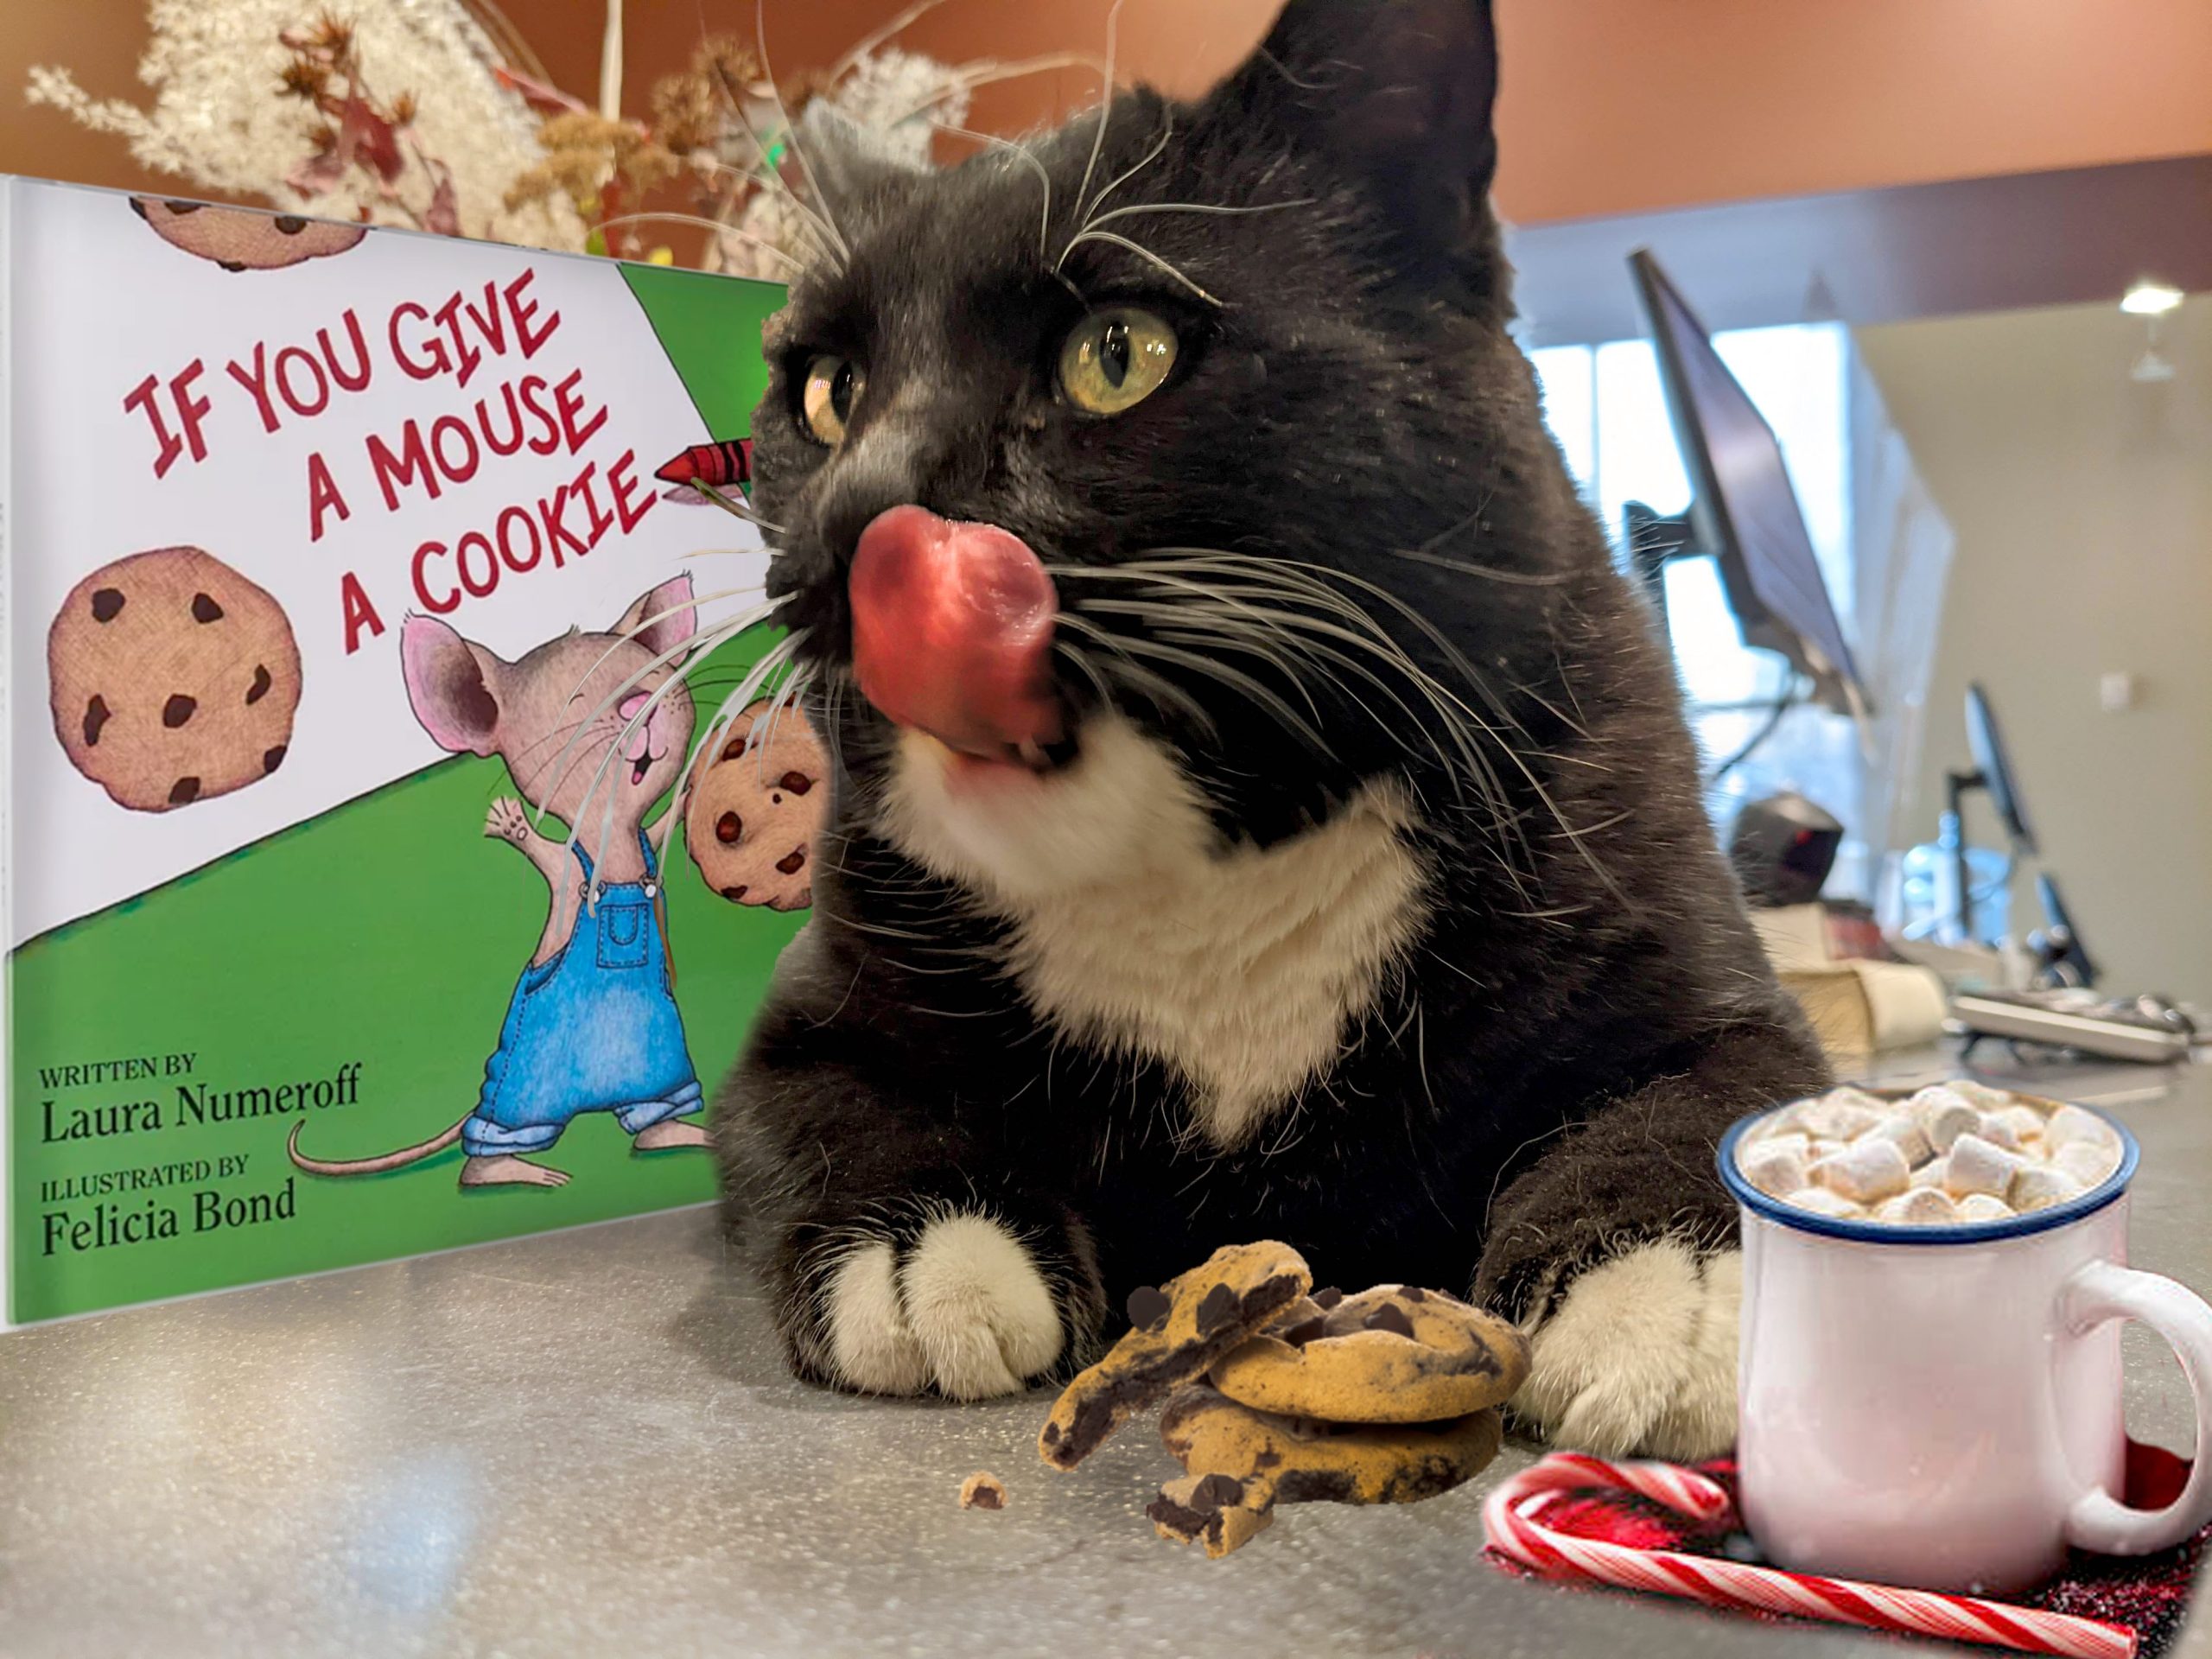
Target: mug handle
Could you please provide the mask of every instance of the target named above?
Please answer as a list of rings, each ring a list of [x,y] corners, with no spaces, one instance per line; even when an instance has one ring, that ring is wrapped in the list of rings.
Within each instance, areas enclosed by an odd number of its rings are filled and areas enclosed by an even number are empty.
[[[2196,1405],[2197,1445],[2192,1471],[2179,1498],[2164,1509],[2151,1511],[2130,1507],[2103,1489],[2094,1490],[2077,1500],[2068,1514],[2065,1534],[2068,1543],[2093,1552],[2123,1556],[2152,1554],[2183,1541],[2212,1518],[2212,1307],[2172,1279],[2097,1260],[2082,1266],[2068,1281],[2061,1294],[2061,1313],[2069,1333],[2080,1335],[2113,1319],[2133,1319],[2149,1326],[2169,1342],[2188,1379]]]

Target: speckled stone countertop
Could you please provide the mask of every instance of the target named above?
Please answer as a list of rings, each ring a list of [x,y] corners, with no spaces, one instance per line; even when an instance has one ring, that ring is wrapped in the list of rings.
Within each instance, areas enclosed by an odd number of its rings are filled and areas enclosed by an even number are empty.
[[[692,1211],[77,1321],[0,1338],[0,1654],[42,1655],[1032,1655],[1105,1659],[1119,1655],[1600,1656],[1612,1659],[1897,1652],[1897,1643],[1834,1630],[1751,1624],[1659,1601],[1515,1582],[1479,1561],[1481,1494],[1533,1452],[1515,1446],[1472,1487],[1403,1510],[1297,1509],[1248,1549],[1217,1563],[1159,1541],[1141,1510],[1173,1464],[1147,1432],[1125,1432],[1075,1475],[1052,1472],[1033,1450],[1044,1395],[980,1407],[853,1400],[797,1385],[785,1375],[758,1298],[725,1267],[707,1212]],[[2137,1129],[2146,1152],[2134,1199],[2135,1263],[2212,1287],[2212,1069],[2020,1074],[2021,1086],[2107,1103]],[[2149,1338],[2130,1333],[2130,1424],[2135,1433],[2185,1449],[2192,1421],[2185,1383]],[[957,1507],[962,1478],[986,1467],[1005,1478],[1010,1507],[995,1515]],[[2212,1619],[2195,1618],[2179,1650],[2212,1656]]]

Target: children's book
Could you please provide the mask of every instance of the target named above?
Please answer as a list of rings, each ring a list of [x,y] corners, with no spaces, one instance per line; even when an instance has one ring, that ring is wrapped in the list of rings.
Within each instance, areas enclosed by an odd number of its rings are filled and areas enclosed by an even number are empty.
[[[4,917],[7,1005],[0,1196],[6,1321],[18,1324],[449,1248],[711,1198],[711,1097],[809,901],[812,836],[829,791],[814,738],[768,695],[776,635],[751,626],[766,556],[745,513],[749,419],[764,386],[760,325],[784,301],[772,284],[30,181],[0,181],[0,539],[5,566]]]

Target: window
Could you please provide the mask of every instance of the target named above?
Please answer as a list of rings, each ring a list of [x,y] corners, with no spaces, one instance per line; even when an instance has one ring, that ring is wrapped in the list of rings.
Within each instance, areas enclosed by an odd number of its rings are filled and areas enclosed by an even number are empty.
[[[1847,638],[1855,638],[1850,509],[1849,340],[1841,325],[1815,323],[1717,334],[1714,346],[1774,429]],[[1546,417],[1585,496],[1618,547],[1626,504],[1637,500],[1664,515],[1684,511],[1692,493],[1669,418],[1652,346],[1635,340],[1537,350],[1531,354],[1544,395]],[[1711,558],[1675,560],[1666,571],[1668,620],[1676,664],[1709,772],[1737,753],[1766,726],[1791,678],[1783,658],[1744,645]],[[1856,735],[1851,721],[1808,705],[1787,712],[1757,748],[1707,788],[1707,807],[1724,836],[1739,804],[1787,788],[1802,791],[1846,823],[1848,842],[1857,842],[1862,783]]]

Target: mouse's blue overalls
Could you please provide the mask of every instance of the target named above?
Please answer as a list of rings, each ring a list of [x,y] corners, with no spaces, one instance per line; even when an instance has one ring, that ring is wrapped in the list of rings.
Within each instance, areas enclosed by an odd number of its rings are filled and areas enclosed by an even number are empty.
[[[664,1120],[699,1111],[704,1104],[670,982],[667,955],[656,909],[658,872],[652,849],[641,830],[645,881],[598,886],[590,857],[577,846],[587,895],[566,946],[544,963],[526,968],[514,990],[474,1112],[462,1125],[462,1146],[474,1157],[541,1151],[553,1145],[572,1118],[589,1111],[610,1110],[631,1135]]]

